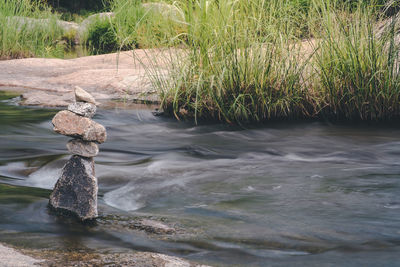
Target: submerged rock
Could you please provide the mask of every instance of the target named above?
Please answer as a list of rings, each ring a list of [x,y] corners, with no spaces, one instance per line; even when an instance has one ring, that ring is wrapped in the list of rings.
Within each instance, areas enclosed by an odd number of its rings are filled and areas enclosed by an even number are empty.
[[[92,118],[95,114],[97,110],[96,105],[92,104],[93,103],[81,102],[76,102],[68,105],[68,110],[78,115],[83,116],[88,118]]]
[[[72,139],[66,145],[69,152],[74,155],[77,155],[85,157],[94,157],[98,155],[99,149],[97,144],[93,142],[86,141],[79,139]]]
[[[87,102],[87,103],[91,103],[96,105],[97,103],[93,96],[84,90],[80,87],[79,86],[75,86],[74,89],[75,97],[76,101]]]
[[[102,143],[106,141],[107,136],[105,127],[100,124],[95,122],[88,118],[77,115],[70,111],[63,110],[57,113],[53,119],[52,122],[54,126],[54,131],[63,135],[75,137],[78,137],[86,141],[92,141]]]
[[[97,181],[94,170],[94,162],[92,158],[85,158],[74,155],[69,160],[62,169],[61,177],[59,178],[51,195],[49,203],[51,207],[59,211],[68,211],[78,216],[82,220],[93,219],[97,217],[97,196],[98,188]]]
[[[158,234],[172,234],[176,232],[175,229],[161,222],[156,221],[154,220],[144,219],[139,222],[134,223],[132,227],[131,228],[143,230],[149,233]]]

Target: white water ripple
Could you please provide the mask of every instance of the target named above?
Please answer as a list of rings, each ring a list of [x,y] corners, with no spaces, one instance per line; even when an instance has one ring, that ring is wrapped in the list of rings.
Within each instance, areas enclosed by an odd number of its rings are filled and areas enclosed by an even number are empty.
[[[135,191],[135,187],[131,184],[129,183],[124,186],[114,190],[107,192],[104,196],[104,200],[108,205],[113,207],[119,209],[127,211],[132,211],[137,210],[145,206],[143,202],[142,204],[139,200],[141,198],[141,194]]]

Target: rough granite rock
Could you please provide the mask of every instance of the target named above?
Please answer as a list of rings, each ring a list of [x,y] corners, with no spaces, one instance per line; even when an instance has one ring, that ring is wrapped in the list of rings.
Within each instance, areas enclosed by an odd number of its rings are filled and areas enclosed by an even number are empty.
[[[59,211],[67,211],[77,215],[82,220],[93,219],[97,217],[97,195],[98,189],[97,180],[95,177],[94,166],[94,162],[92,158],[85,158],[74,155],[69,160],[63,167],[61,176],[58,180],[50,197],[49,203],[51,207]]]
[[[68,110],[78,115],[83,116],[88,118],[92,118],[95,114],[97,110],[96,105],[92,104],[93,103],[80,102],[76,102],[68,105]]]
[[[83,88],[97,100],[105,104],[115,105],[115,99],[122,100],[126,103],[133,101],[159,103],[160,99],[147,74],[146,70],[155,64],[153,58],[161,58],[170,54],[172,49],[153,49],[146,50],[134,49],[134,57],[139,60],[132,60],[132,51],[122,51],[117,53],[102,55],[82,57],[71,59],[37,58],[28,58],[12,60],[0,60],[0,90],[16,92],[24,94],[23,105],[58,106],[66,107],[75,100],[74,93],[74,86],[77,85]],[[168,77],[168,72],[161,63],[166,60],[157,60],[157,73],[166,78]]]
[[[77,115],[70,111],[64,110],[57,113],[54,117],[52,122],[54,126],[54,131],[63,135],[74,137],[78,137],[86,141],[93,141],[98,143],[102,143],[106,141],[107,136],[105,127],[100,124],[95,122],[88,118]]]
[[[78,86],[76,86],[74,87],[75,99],[78,103],[79,101],[84,102],[91,103],[96,105],[97,103],[93,96]]]
[[[84,157],[94,157],[98,155],[99,149],[97,144],[93,142],[86,141],[79,139],[72,139],[66,145],[69,152],[74,155],[78,155]]]

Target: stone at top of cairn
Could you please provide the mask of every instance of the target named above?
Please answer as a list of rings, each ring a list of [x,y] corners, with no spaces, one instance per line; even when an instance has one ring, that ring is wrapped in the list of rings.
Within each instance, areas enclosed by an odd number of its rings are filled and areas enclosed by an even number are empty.
[[[74,103],[69,104],[68,109],[70,111],[76,114],[84,117],[91,118],[95,115],[97,109],[96,107],[97,103],[92,95],[87,92],[83,89],[76,85],[74,91],[75,95],[75,99]]]
[[[99,105],[98,104],[92,95],[85,91],[85,90],[78,86],[75,86],[74,88],[75,98],[76,102],[85,102],[90,103],[95,105]]]

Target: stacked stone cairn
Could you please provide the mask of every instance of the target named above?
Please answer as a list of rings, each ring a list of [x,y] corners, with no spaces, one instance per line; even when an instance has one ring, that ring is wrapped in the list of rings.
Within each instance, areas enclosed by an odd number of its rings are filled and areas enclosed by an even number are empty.
[[[53,119],[54,131],[60,134],[73,137],[67,144],[67,149],[72,155],[65,165],[62,170],[61,176],[58,180],[50,197],[49,206],[55,210],[65,214],[73,214],[83,221],[96,218],[98,214],[97,209],[97,195],[98,189],[97,180],[95,176],[94,162],[93,158],[98,154],[99,150],[97,143],[101,143],[105,142],[107,136],[105,127],[91,119],[96,114],[96,102],[94,97],[76,85],[75,90],[75,102],[69,105],[67,110],[63,110],[57,113]]]

